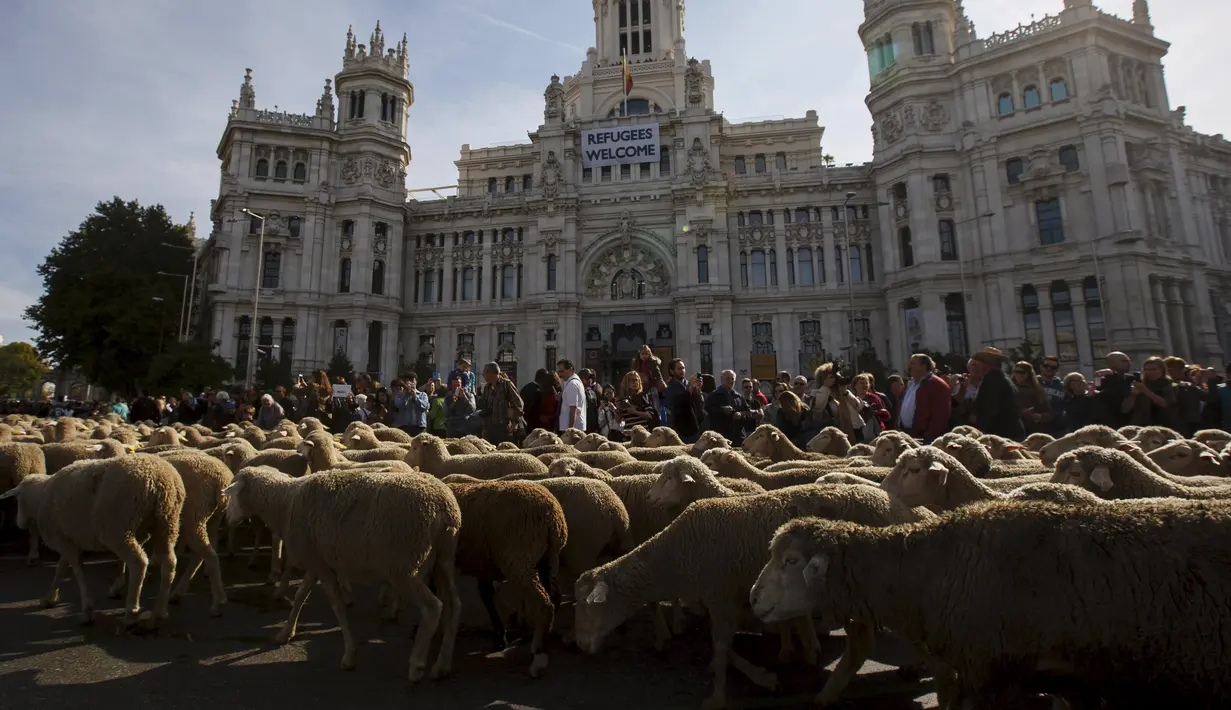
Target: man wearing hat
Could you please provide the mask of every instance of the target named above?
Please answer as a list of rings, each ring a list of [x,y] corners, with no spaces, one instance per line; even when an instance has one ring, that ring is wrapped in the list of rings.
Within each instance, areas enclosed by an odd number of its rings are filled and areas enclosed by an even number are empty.
[[[984,433],[1005,437],[1020,442],[1026,437],[1016,399],[1017,393],[1016,387],[1005,373],[1002,366],[1004,354],[996,348],[987,347],[974,354],[971,358],[981,373],[981,379],[974,405],[974,425]]]

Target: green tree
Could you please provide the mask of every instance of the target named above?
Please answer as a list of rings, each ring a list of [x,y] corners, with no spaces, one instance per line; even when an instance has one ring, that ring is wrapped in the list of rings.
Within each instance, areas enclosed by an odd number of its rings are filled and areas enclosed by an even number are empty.
[[[38,387],[39,380],[49,369],[33,346],[26,342],[14,342],[0,348],[0,396],[11,397],[32,396]]]
[[[187,275],[192,271],[191,251],[162,245],[192,246],[186,227],[174,224],[161,205],[145,206],[116,197],[98,204],[96,210],[54,248],[37,270],[44,282],[44,294],[24,314],[37,331],[36,344],[42,355],[64,369],[79,368],[87,378],[113,392],[127,395],[144,394],[156,381],[155,360],[160,374],[182,370],[192,364],[212,360],[206,344],[178,345],[176,334],[182,300],[182,279],[158,274]],[[164,360],[173,353],[184,362],[172,367]],[[158,355],[160,336],[163,343],[163,355]]]
[[[206,350],[201,344],[193,342],[181,343],[164,343],[164,352],[151,360],[149,373],[145,380],[147,392],[177,397],[184,390],[197,394],[207,387],[221,389],[232,377],[232,367],[225,359]]]
[[[280,357],[275,359],[271,358],[265,358],[258,361],[256,374],[254,380],[254,386],[265,392],[272,392],[276,387],[281,386],[289,390],[292,388],[292,363],[289,358]]]
[[[326,372],[331,383],[335,383],[341,378],[345,378],[348,384],[353,384],[354,374],[354,366],[350,359],[344,352],[339,350],[334,353],[326,368]]]

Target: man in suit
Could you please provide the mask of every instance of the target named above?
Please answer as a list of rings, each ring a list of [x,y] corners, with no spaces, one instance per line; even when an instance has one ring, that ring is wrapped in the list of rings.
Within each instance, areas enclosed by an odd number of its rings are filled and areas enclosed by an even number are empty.
[[[935,362],[927,354],[916,354],[911,356],[908,367],[910,380],[903,395],[898,417],[901,428],[915,438],[928,442],[947,432],[952,406],[949,385],[935,371]]]
[[[1020,442],[1026,437],[1017,402],[1017,388],[1005,373],[1002,366],[1005,356],[998,349],[989,347],[975,353],[972,357],[981,373],[981,379],[974,407],[974,425],[984,433],[996,435]]]

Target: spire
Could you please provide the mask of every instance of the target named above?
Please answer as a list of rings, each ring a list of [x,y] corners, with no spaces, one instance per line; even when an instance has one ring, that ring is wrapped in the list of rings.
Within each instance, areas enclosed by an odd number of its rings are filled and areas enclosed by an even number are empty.
[[[956,31],[958,45],[963,45],[977,38],[974,25],[968,17],[964,8],[962,0],[956,0],[955,10],[958,17]]]
[[[1152,31],[1153,27],[1151,21],[1148,0],[1134,0],[1133,7],[1133,24],[1144,30]]]
[[[371,36],[369,46],[369,52],[371,56],[378,57],[384,54],[384,39],[382,30],[381,30],[379,21],[377,21],[375,29]]]
[[[348,28],[346,45],[344,55],[345,58],[349,59],[354,57],[356,46],[355,37],[353,31],[353,25],[349,25]]]
[[[197,236],[195,218],[195,211],[190,212],[190,217],[186,225],[186,229],[191,240],[196,240]]]
[[[252,82],[252,69],[247,67],[243,84],[241,86],[239,97],[239,107],[251,109],[255,107],[255,91]]]
[[[331,86],[331,79],[326,77],[323,92],[317,104],[317,117],[328,118],[332,120],[334,112],[334,107],[333,96]]]

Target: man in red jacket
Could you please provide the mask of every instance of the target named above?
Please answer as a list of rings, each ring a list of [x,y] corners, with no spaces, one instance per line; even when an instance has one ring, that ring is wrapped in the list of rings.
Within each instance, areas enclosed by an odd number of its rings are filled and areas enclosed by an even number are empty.
[[[948,431],[952,404],[949,384],[935,373],[935,362],[926,354],[916,354],[911,357],[908,370],[911,378],[903,398],[900,417],[902,429],[916,438],[929,442]]]

